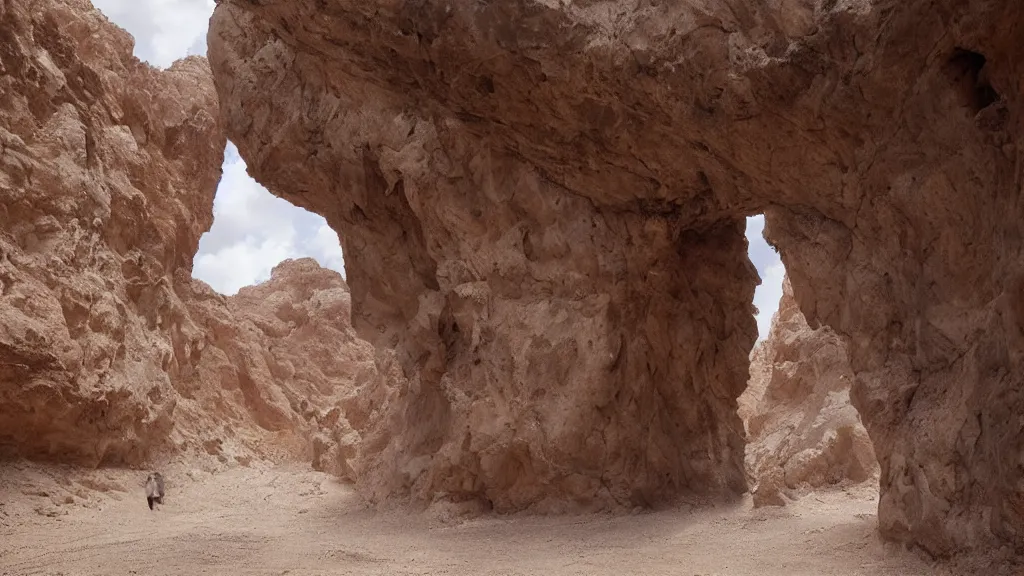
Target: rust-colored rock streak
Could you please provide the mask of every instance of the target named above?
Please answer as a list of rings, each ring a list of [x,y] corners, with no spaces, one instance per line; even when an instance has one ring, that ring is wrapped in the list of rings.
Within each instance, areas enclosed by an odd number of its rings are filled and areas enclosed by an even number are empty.
[[[255,176],[276,193],[325,216],[343,238],[357,330],[393,355],[407,381],[374,389],[359,426],[367,440],[358,459],[363,491],[377,500],[392,495],[488,499],[501,511],[566,502],[660,502],[683,492],[740,492],[742,445],[735,403],[746,379],[746,355],[755,337],[749,301],[756,279],[745,257],[741,217],[764,211],[769,239],[781,250],[799,304],[811,326],[828,324],[845,340],[856,379],[851,394],[871,435],[881,464],[880,525],[887,537],[916,543],[934,554],[1006,544],[1022,553],[1024,529],[1024,320],[1020,148],[1024,4],[991,0],[710,1],[653,3],[505,0],[481,3],[422,0],[304,2],[224,0],[211,21],[210,56],[227,128]]]
[[[253,457],[316,458],[316,466],[345,474],[354,438],[338,407],[360,378],[372,379],[372,350],[355,339],[349,320],[349,295],[342,277],[307,260],[281,264],[268,282],[226,299],[191,277],[191,264],[202,233],[211,227],[213,198],[220,175],[225,140],[210,69],[204,58],[189,57],[160,72],[132,57],[133,39],[82,0],[11,1],[0,6],[0,454],[87,464],[137,464],[190,451],[244,463]]]
[[[836,485],[848,485],[867,481],[878,482],[878,466],[870,440],[856,410],[850,403],[849,391],[853,378],[844,344],[829,327],[810,328],[795,302],[788,278],[783,282],[783,293],[767,339],[756,346],[751,356],[750,379],[747,389],[739,399],[739,413],[745,424],[748,439],[745,462],[755,506],[785,504],[787,497],[796,499],[805,489]]]

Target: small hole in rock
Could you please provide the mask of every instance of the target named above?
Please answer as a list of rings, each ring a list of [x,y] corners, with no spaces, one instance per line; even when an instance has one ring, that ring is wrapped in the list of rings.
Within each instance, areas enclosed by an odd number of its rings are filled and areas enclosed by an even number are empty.
[[[965,49],[957,48],[949,59],[946,70],[955,87],[959,92],[964,105],[976,111],[980,110],[996,102],[1001,98],[990,84],[986,67],[987,60],[985,56],[979,53]]]

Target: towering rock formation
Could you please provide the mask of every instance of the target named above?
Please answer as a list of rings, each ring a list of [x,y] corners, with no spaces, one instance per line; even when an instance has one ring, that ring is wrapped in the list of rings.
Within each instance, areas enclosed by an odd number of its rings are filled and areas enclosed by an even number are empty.
[[[870,440],[857,412],[850,402],[849,391],[854,378],[843,343],[829,327],[810,328],[795,302],[788,278],[783,281],[783,293],[767,339],[757,345],[752,353],[748,388],[739,399],[739,413],[746,427],[747,439],[745,462],[755,506],[786,503],[783,496],[797,496],[803,489],[868,481],[877,482],[878,466]]]
[[[0,417],[0,442],[7,451],[94,463],[138,462],[169,433],[175,401],[171,380],[199,343],[181,333],[182,305],[175,293],[176,270],[186,282],[200,235],[212,224],[211,207],[225,142],[207,62],[198,58],[185,59],[162,73],[133,58],[131,37],[105,20],[87,1],[13,1],[0,6],[0,188]]]
[[[764,211],[769,239],[781,250],[796,300],[811,326],[830,325],[847,344],[855,380],[852,393],[881,461],[880,525],[884,534],[936,554],[1001,545],[1024,553],[1024,263],[1021,206],[1021,93],[1024,4],[994,0],[859,0],[619,2],[500,0],[480,3],[419,0],[304,2],[223,0],[211,21],[210,56],[227,130],[257,178],[276,193],[325,216],[343,239],[356,326],[406,380],[373,388],[361,410],[360,486],[369,497],[470,498],[491,502],[498,510],[557,507],[569,499],[584,505],[658,503],[688,492],[733,493],[743,490],[741,429],[735,412],[755,331],[749,304],[756,278],[744,254],[742,217]]]
[[[0,454],[87,464],[133,464],[190,450],[241,460],[263,456],[316,458],[319,466],[343,472],[352,437],[337,407],[373,356],[367,345],[356,341],[348,320],[349,297],[342,277],[306,261],[283,263],[269,282],[226,299],[191,277],[191,264],[201,234],[212,225],[212,208],[225,142],[210,69],[203,58],[187,58],[160,72],[132,57],[133,40],[83,0],[14,0],[0,6]]]
[[[480,500],[500,511],[662,504],[681,493],[742,493],[742,428],[734,402],[746,383],[746,356],[756,335],[751,303],[756,275],[746,259],[742,221],[734,219],[687,231],[685,209],[657,197],[633,199],[624,190],[613,204],[568,193],[556,173],[538,170],[523,155],[509,154],[500,135],[473,134],[490,123],[466,124],[453,117],[430,118],[410,109],[401,96],[348,77],[353,65],[297,54],[262,27],[254,14],[226,4],[215,16],[211,39],[227,116],[255,177],[292,200],[325,216],[342,237],[355,305],[353,321],[362,336],[382,347],[396,349],[394,360],[405,379],[384,381],[361,428],[365,438],[359,461],[359,484],[373,501],[396,495]],[[626,187],[635,175],[625,173],[614,176]]]

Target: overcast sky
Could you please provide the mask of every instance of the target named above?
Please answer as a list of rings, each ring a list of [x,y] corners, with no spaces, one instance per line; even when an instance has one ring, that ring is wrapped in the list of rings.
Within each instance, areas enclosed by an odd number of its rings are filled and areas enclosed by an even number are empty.
[[[778,254],[763,238],[764,219],[763,215],[747,218],[746,235],[749,243],[748,254],[755,266],[761,278],[761,283],[755,291],[754,303],[759,311],[756,317],[758,326],[759,340],[767,337],[771,324],[772,317],[778,307],[779,301],[782,295],[782,285],[785,274],[785,268]]]
[[[229,144],[225,156],[223,178],[217,191],[214,207],[214,225],[202,238],[194,263],[193,275],[224,294],[235,294],[239,288],[266,280],[274,266],[284,259],[311,256],[325,266],[344,273],[342,253],[337,236],[322,217],[308,212],[272,195],[264,188],[247,176],[245,165],[234,146]],[[206,33],[209,17],[215,6],[214,0],[93,0],[94,4],[111,20],[131,33],[136,39],[135,52],[138,57],[162,69],[185,55],[206,54]],[[747,220],[747,236],[750,243],[750,256],[762,279],[762,285],[757,288],[753,304],[760,310],[757,320],[760,337],[766,336],[780,297],[784,269],[777,253],[765,243],[761,235],[764,224],[762,215]]]

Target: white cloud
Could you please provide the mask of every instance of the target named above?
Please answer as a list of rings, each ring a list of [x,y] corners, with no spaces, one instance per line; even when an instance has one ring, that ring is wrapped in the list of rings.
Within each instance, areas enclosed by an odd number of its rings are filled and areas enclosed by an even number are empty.
[[[344,262],[337,233],[324,222],[317,230],[309,245],[315,257],[326,267],[334,269],[340,272],[344,275]]]
[[[755,289],[754,304],[758,309],[756,317],[759,335],[758,340],[762,340],[766,338],[770,329],[772,317],[777,309],[782,295],[782,284],[785,274],[785,268],[778,254],[763,238],[764,216],[760,215],[747,218],[746,236],[748,241],[748,255],[751,261],[755,266],[761,279],[761,284]]]
[[[242,287],[269,279],[272,268],[286,258],[314,257],[321,265],[344,274],[344,261],[337,235],[322,217],[295,206],[271,194],[247,175],[245,163],[238,155],[234,146],[230,143],[225,153],[224,172],[214,202],[214,223],[210,231],[203,235],[194,262],[193,275],[209,284],[217,291],[226,294],[234,294]]]
[[[136,41],[135,52],[136,56],[159,68],[166,68],[176,60],[188,55],[206,53],[206,34],[209,19],[215,7],[215,0],[93,0],[93,4],[113,22],[131,33]]]

